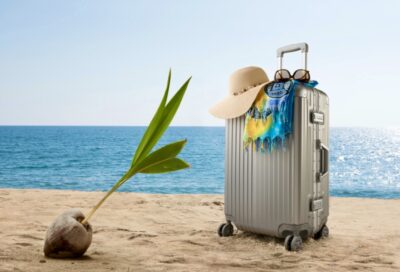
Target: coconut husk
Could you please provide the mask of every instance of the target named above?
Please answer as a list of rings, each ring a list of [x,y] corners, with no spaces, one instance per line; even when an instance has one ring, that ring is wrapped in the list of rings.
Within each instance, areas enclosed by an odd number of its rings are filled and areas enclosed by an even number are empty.
[[[83,255],[91,244],[92,238],[92,228],[89,223],[83,224],[81,223],[84,218],[84,214],[77,209],[71,209],[58,216],[50,226],[47,231],[45,239],[44,250],[45,256],[55,258],[70,258],[79,257]]]

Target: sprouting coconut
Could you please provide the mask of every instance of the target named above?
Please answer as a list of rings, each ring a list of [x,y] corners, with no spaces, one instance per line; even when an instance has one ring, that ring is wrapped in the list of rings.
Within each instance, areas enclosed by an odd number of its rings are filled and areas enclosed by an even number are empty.
[[[171,75],[170,70],[165,92],[161,102],[155,114],[143,136],[141,141],[137,148],[132,160],[129,170],[116,183],[90,212],[86,216],[77,209],[71,209],[58,216],[48,229],[45,237],[44,252],[45,256],[56,258],[66,258],[82,256],[90,246],[92,239],[92,229],[89,220],[106,199],[123,184],[137,173],[154,174],[164,173],[181,170],[190,167],[187,163],[181,159],[177,158],[177,156],[185,145],[186,140],[178,141],[167,145],[152,152],[151,151],[168,127],[177,111],[185,93],[191,78],[186,81],[167,104],[167,99],[170,85]]]
[[[77,209],[71,209],[58,216],[49,228],[46,235],[44,249],[45,256],[56,258],[65,258],[78,257],[84,254],[90,245],[92,238],[92,229],[90,224],[86,223],[82,225],[82,221],[85,217],[83,213]]]

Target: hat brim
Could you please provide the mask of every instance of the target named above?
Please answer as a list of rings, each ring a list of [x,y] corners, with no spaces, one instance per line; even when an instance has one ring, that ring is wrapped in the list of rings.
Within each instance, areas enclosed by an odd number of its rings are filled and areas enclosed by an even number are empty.
[[[252,105],[258,94],[269,82],[267,82],[252,88],[243,93],[239,95],[233,96],[229,96],[224,99],[209,109],[209,113],[218,118],[225,119],[230,119],[238,117],[246,113],[246,112]]]

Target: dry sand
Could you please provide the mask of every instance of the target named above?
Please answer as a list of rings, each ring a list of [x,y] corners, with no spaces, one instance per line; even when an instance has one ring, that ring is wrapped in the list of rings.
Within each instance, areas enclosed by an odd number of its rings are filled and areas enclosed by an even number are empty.
[[[232,237],[222,238],[217,236],[216,229],[224,219],[222,195],[157,195],[130,193],[115,193],[96,214],[91,221],[94,228],[93,242],[85,256],[79,259],[59,260],[45,258],[42,253],[43,241],[47,227],[57,215],[69,208],[80,208],[86,213],[105,193],[44,190],[19,190],[1,189],[0,197],[0,271],[167,271],[272,271],[276,270],[297,271],[400,271],[400,200],[386,200],[351,198],[331,198],[331,213],[328,223],[331,233],[330,238],[318,242],[311,239],[305,242],[303,252],[287,252],[279,239],[239,232]]]

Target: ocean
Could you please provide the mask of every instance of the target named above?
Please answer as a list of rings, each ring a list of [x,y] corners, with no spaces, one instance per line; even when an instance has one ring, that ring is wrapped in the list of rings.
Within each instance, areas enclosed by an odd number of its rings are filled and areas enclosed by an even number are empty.
[[[0,188],[21,188],[58,189],[92,191],[107,191],[122,175],[129,167],[133,153],[146,127],[64,127],[42,126],[0,126]],[[400,129],[378,128],[330,128],[330,194],[334,196],[384,198],[400,198]],[[159,144],[163,144],[186,138],[188,142],[180,156],[191,164],[191,168],[183,171],[159,175],[149,175],[139,174],[122,186],[119,191],[128,191],[152,193],[191,194],[222,194],[224,190],[224,127],[170,127]]]

